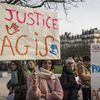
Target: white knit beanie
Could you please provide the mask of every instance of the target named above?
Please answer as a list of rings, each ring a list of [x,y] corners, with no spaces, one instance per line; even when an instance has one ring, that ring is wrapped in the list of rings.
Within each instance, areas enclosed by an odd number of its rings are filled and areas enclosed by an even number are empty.
[[[68,57],[70,58],[66,59],[66,64],[69,63],[75,63],[74,59],[72,57]]]

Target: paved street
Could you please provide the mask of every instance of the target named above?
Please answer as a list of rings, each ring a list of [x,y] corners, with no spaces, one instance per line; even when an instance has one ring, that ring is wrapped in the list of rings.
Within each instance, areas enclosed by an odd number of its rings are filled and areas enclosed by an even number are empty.
[[[8,91],[6,85],[9,79],[10,79],[10,75],[9,73],[7,77],[2,77],[4,78],[0,77],[0,100],[6,100],[7,94],[8,96]]]

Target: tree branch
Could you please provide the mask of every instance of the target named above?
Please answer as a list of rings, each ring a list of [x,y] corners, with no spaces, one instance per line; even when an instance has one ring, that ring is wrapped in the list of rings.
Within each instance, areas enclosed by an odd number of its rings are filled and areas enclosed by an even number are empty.
[[[11,4],[15,5],[15,4],[26,7],[34,8],[38,8],[43,6],[48,9],[54,9],[54,10],[58,9],[60,3],[61,4],[62,4],[64,12],[66,16],[67,19],[67,14],[69,9],[73,6],[74,7],[78,7],[77,3],[79,2],[83,2],[85,0],[37,0],[35,4],[35,0],[33,4],[32,5],[32,0],[29,1],[25,0],[0,0],[0,3],[4,3]]]
[[[34,8],[42,7],[45,3],[49,2],[60,3],[65,3],[65,0],[46,0],[44,1],[39,5],[31,7]]]

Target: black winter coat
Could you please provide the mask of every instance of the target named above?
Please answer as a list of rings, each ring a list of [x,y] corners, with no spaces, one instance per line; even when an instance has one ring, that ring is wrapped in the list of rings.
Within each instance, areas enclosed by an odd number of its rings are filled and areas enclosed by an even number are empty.
[[[18,69],[18,75],[17,73],[18,77],[18,83],[15,87],[15,89],[14,87],[15,93],[14,100],[26,100],[26,96],[27,88],[27,77],[25,75],[24,69],[22,67],[19,71]]]
[[[65,99],[67,95],[67,100],[78,100],[78,94],[77,96],[78,92],[77,89],[77,85],[73,72],[69,69],[65,69],[67,70],[64,70],[60,78],[61,86],[62,84],[63,91],[66,91],[67,89],[68,93],[69,94],[65,95],[64,96]],[[65,100],[64,98],[63,100]]]

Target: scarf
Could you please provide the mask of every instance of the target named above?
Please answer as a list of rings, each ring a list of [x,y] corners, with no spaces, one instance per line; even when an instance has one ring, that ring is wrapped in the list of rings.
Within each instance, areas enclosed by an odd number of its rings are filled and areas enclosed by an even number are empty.
[[[39,76],[41,78],[47,79],[54,78],[53,75],[54,77],[54,73],[43,68],[41,67],[39,70],[36,66],[36,70],[35,68],[37,76]]]
[[[13,71],[12,70],[11,77],[11,84],[15,85],[18,84],[18,74],[17,70]]]

